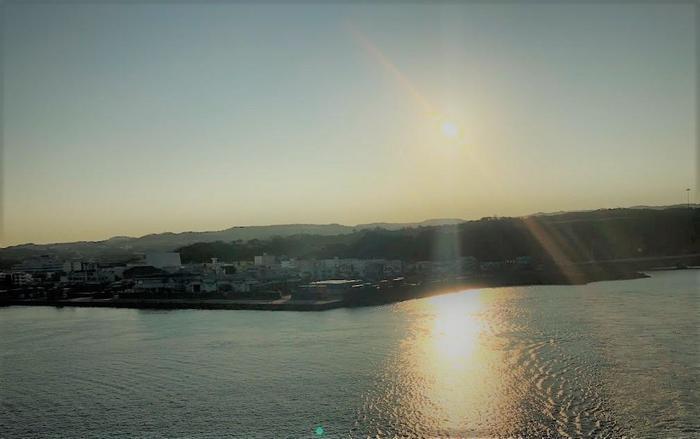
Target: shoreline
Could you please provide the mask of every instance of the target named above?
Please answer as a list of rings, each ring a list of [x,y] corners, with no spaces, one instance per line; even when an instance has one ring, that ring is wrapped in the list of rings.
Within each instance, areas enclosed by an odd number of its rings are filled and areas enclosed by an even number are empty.
[[[546,285],[579,285],[602,281],[639,279],[651,276],[640,272],[629,272],[622,274],[601,276],[594,279],[580,280],[552,279],[548,282],[541,278],[531,279],[527,282],[522,279],[479,279],[433,282],[412,286],[401,286],[354,297],[323,300],[295,300],[288,297],[275,300],[227,299],[223,298],[211,299],[178,299],[159,298],[153,299],[105,298],[80,298],[51,300],[45,299],[0,299],[0,306],[46,306],[59,307],[120,308],[162,310],[198,309],[207,310],[251,310],[274,311],[324,311],[334,309],[379,306],[410,300],[453,293],[463,290],[489,288]]]

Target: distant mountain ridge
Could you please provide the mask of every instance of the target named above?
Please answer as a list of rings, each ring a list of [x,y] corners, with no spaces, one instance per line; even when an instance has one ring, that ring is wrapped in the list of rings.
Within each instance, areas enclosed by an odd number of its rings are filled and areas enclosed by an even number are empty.
[[[635,210],[663,210],[667,209],[684,208],[689,206],[686,202],[681,204],[667,205],[661,206],[639,205],[632,206],[618,209]],[[585,209],[583,210],[560,211],[550,212],[536,212],[528,216],[553,216],[567,214],[584,213],[593,212],[606,209]],[[696,208],[700,207],[700,204],[695,203],[691,203],[689,207]]]
[[[197,232],[189,231],[177,233],[170,232],[150,234],[139,237],[116,236],[105,240],[47,244],[24,244],[0,248],[0,266],[7,266],[28,257],[49,254],[65,259],[72,258],[94,258],[101,261],[121,261],[133,259],[140,253],[159,251],[171,251],[198,243],[210,243],[220,241],[226,243],[234,241],[267,240],[274,237],[287,237],[307,235],[327,236],[352,234],[363,230],[380,229],[393,232],[413,228],[427,228],[458,225],[462,228],[472,223],[489,222],[497,218],[486,218],[468,221],[456,218],[443,218],[411,223],[373,223],[351,226],[339,224],[298,224],[251,226],[238,226],[218,231],[209,231]],[[688,205],[673,205],[675,206],[602,209],[583,211],[574,211],[551,213],[536,213],[519,218],[537,218],[549,224],[567,224],[616,221],[631,216],[663,211],[684,210]],[[697,208],[699,204],[693,204],[692,207]]]
[[[404,228],[460,224],[466,220],[453,218],[447,219],[431,219],[414,223],[374,223],[351,226],[336,224],[298,224],[251,226],[235,226],[224,230],[199,232],[189,231],[176,233],[168,232],[150,234],[139,237],[117,236],[99,241],[83,241],[63,243],[39,244],[30,243],[0,248],[0,258],[9,259],[20,259],[36,254],[45,253],[76,257],[91,257],[102,256],[118,258],[128,254],[156,251],[171,251],[184,246],[201,242],[229,241],[259,239],[267,239],[277,236],[283,237],[302,234],[325,235],[338,235],[351,233],[361,230],[379,228],[389,230],[398,230]]]

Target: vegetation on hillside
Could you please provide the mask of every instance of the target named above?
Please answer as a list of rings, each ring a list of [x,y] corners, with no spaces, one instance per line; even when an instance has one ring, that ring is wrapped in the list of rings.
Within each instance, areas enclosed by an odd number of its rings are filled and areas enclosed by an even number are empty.
[[[204,262],[215,256],[223,261],[250,260],[256,255],[265,253],[300,258],[387,258],[413,261],[452,258],[458,256],[473,256],[483,261],[507,260],[520,256],[530,256],[541,262],[572,262],[601,261],[613,259],[663,256],[700,253],[700,209],[674,208],[663,210],[641,209],[610,209],[586,212],[516,218],[486,218],[457,225],[407,228],[399,230],[374,229],[357,231],[353,233],[329,236],[302,234],[261,240],[197,243],[179,248],[183,262]]]

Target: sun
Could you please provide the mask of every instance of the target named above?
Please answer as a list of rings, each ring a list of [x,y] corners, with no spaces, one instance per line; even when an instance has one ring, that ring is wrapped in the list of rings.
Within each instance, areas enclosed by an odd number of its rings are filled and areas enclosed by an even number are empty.
[[[443,121],[441,125],[441,130],[444,136],[448,138],[452,139],[456,138],[459,134],[459,129],[456,124],[450,121]]]

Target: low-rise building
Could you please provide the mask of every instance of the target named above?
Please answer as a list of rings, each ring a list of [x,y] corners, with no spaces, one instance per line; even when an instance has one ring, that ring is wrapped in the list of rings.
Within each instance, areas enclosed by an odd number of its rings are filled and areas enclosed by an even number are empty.
[[[33,278],[30,273],[20,272],[11,272],[11,277],[12,285],[17,286],[23,286],[29,284],[33,282]]]
[[[143,293],[148,294],[182,292],[190,291],[193,289],[190,285],[197,282],[198,278],[190,273],[169,273],[165,272],[160,274],[146,274],[133,277],[134,283],[134,291],[137,293]]]
[[[272,267],[276,265],[277,265],[277,257],[273,255],[269,255],[265,253],[265,254],[259,256],[255,256],[254,259],[254,265],[259,266],[268,267]]]

